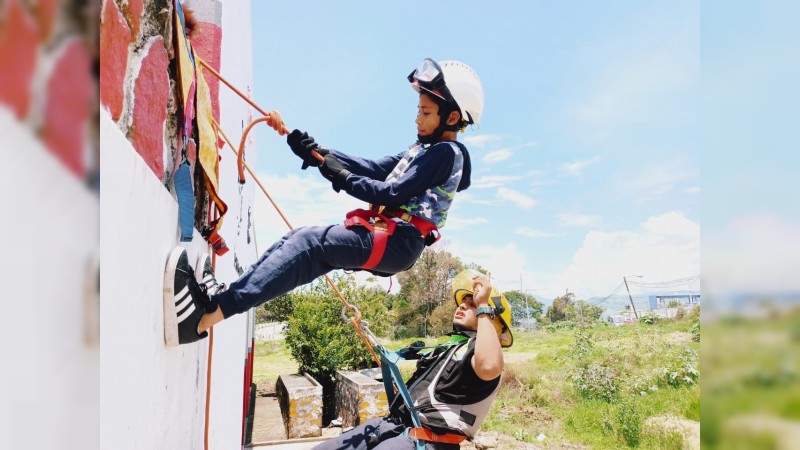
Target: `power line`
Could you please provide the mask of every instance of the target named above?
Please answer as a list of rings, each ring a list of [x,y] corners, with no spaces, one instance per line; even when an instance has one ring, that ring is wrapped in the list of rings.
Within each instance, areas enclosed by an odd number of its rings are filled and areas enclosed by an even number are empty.
[[[594,303],[591,304],[595,306],[602,304],[610,298],[622,287],[624,283],[620,283],[611,293],[604,298]]]

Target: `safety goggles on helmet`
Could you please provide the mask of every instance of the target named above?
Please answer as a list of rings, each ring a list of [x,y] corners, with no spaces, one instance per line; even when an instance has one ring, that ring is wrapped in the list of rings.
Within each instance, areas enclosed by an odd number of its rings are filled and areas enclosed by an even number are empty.
[[[430,58],[426,58],[416,69],[409,74],[407,78],[410,83],[416,87],[420,88],[450,103],[456,103],[446,84],[441,66],[437,62]]]

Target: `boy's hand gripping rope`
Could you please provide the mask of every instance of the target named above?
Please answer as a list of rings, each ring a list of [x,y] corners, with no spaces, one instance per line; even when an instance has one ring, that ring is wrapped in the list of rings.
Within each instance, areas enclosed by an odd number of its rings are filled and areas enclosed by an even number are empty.
[[[198,57],[197,59],[200,64],[222,82],[263,115],[264,117],[257,118],[250,122],[243,133],[238,149],[237,164],[240,185],[245,183],[244,173],[244,162],[243,157],[246,138],[253,126],[260,122],[265,122],[282,136],[289,134],[289,130],[281,118],[279,113],[275,110],[267,112],[255,103],[229,82],[203,60]],[[321,162],[324,161],[324,157],[315,151],[311,151],[312,156]]]
[[[250,122],[243,132],[238,149],[238,152],[216,121],[212,118],[212,124],[217,135],[222,134],[225,141],[232,151],[237,154],[237,162],[239,181],[242,185],[245,181],[244,170],[248,171],[253,179],[271,203],[290,230],[294,229],[280,208],[261,183],[258,178],[243,158],[246,137],[254,125],[260,122],[265,122],[282,136],[290,133],[277,111],[266,112],[224,78],[204,61],[198,57],[197,61],[206,69],[253,107],[265,116]],[[340,300],[344,304],[342,316],[345,321],[352,323],[356,331],[366,345],[376,363],[381,367],[381,360],[374,350],[373,345],[378,346],[377,339],[369,330],[367,322],[361,320],[361,314],[357,307],[347,301],[329,276],[326,273],[325,278]],[[315,151],[310,153],[321,162],[325,159]],[[355,314],[353,318],[347,318],[346,313],[348,309]]]

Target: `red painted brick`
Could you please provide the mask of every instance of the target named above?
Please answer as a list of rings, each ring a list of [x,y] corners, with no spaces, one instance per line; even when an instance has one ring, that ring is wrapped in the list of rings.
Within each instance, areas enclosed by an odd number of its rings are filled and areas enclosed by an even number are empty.
[[[37,20],[42,38],[46,41],[50,36],[62,3],[62,0],[38,0],[34,2],[31,8]]]
[[[196,160],[197,152],[197,148],[196,143],[194,139],[188,139],[186,150],[186,158],[193,166]],[[177,171],[177,164],[176,169]]]
[[[221,58],[221,47],[222,31],[219,25],[207,22],[198,22],[197,27],[191,38],[191,44],[197,55],[217,71],[220,72]],[[220,122],[219,103],[219,95],[220,83],[218,79],[206,71],[206,80],[209,86],[212,108],[212,113],[216,121]]]
[[[30,106],[31,94],[31,82],[36,64],[37,48],[40,43],[40,34],[36,23],[23,8],[19,0],[8,0],[4,5],[0,6],[0,59],[0,102],[9,106],[19,120],[26,117]]]
[[[131,32],[125,20],[117,7],[116,2],[112,0],[106,0],[104,5],[103,18],[100,30],[100,95],[102,105],[108,108],[113,119],[118,120],[123,109],[124,93],[124,79],[127,68],[128,48],[131,38]]]
[[[46,97],[42,135],[45,144],[77,177],[84,177],[86,169],[85,152],[87,148],[88,123],[91,110],[93,91],[93,80],[91,74],[91,61],[84,42],[78,38],[73,38],[65,43],[55,63],[46,86]]]
[[[128,11],[130,15],[130,25],[132,32],[132,38],[137,38],[140,30],[142,13],[143,11],[143,0],[128,0]]]
[[[132,130],[131,139],[135,148],[159,179],[164,178],[164,145],[165,125],[170,88],[168,73],[169,61],[164,45],[164,40],[159,36],[150,40],[144,50],[146,54],[142,60],[140,70],[135,82]]]

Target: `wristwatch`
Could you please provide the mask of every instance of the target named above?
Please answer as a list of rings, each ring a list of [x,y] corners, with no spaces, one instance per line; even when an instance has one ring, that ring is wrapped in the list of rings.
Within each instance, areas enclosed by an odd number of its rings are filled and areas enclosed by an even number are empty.
[[[488,314],[492,320],[493,319],[494,319],[495,312],[493,307],[488,306],[482,306],[478,308],[477,309],[475,313],[476,317],[478,317],[483,314]]]

